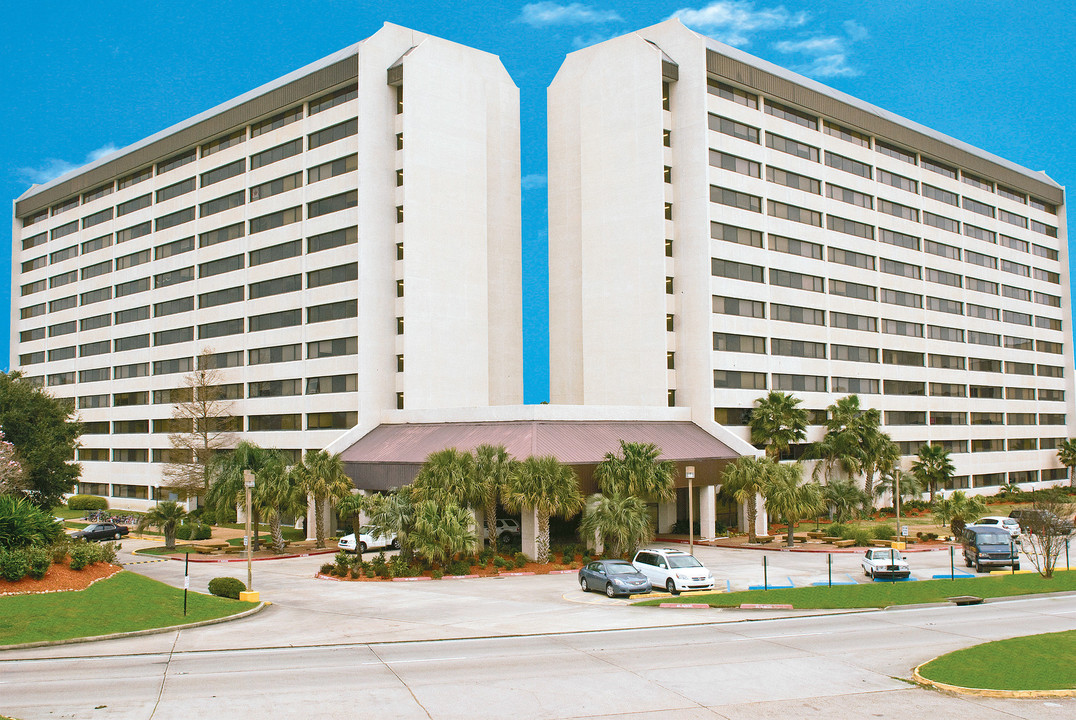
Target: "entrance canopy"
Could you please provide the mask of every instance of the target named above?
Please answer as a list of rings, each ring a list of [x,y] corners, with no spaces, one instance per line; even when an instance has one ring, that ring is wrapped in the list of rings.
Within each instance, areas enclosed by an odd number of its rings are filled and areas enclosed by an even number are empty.
[[[455,422],[382,423],[341,452],[346,472],[360,489],[385,490],[410,484],[429,454],[448,448],[471,451],[481,444],[502,445],[516,459],[551,455],[575,468],[585,492],[594,490],[590,478],[593,468],[610,452],[619,453],[620,441],[655,444],[661,451],[660,459],[673,461],[680,468],[678,485],[685,484],[682,469],[689,464],[696,468],[696,484],[713,484],[726,463],[743,455],[721,439],[689,420],[662,421],[644,420],[529,420]]]

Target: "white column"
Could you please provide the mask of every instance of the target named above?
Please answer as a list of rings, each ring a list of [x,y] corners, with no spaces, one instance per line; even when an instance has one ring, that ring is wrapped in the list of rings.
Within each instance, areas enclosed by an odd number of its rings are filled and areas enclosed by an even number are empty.
[[[537,531],[538,527],[537,514],[535,508],[523,508],[521,514],[521,533],[522,551],[525,556],[532,559],[536,557],[537,553]]]
[[[756,518],[756,535],[768,535],[769,525],[767,512],[764,499],[760,493],[756,497],[756,507],[757,511]]]
[[[676,502],[672,501],[658,503],[658,510],[657,519],[658,517],[657,529],[658,533],[669,533],[676,521]]]
[[[603,539],[596,530],[592,536],[585,538],[588,550],[593,551],[595,556],[600,556],[604,551]],[[590,497],[587,502],[588,510],[593,508],[598,502],[594,495]],[[660,508],[659,510],[659,519],[660,517]]]
[[[746,504],[742,503],[737,503],[737,528],[742,532],[748,532],[748,521]]]
[[[485,538],[485,532],[484,513],[482,509],[476,508],[472,511],[474,520],[473,531],[476,537],[475,552],[481,551],[484,546]]]
[[[703,485],[698,487],[699,495],[700,539],[707,539],[716,537],[716,490],[714,485]]]
[[[305,521],[306,537],[307,540],[316,540],[316,513],[313,498],[308,496],[307,512]]]

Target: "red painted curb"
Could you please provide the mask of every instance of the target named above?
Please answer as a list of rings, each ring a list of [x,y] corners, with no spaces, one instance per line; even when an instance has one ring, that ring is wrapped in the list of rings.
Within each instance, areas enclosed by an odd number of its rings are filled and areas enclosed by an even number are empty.
[[[701,604],[695,603],[691,604],[685,603],[660,603],[658,607],[680,609],[708,609],[711,607],[706,604]]]
[[[527,576],[531,576],[536,574],[533,572],[515,572],[503,573],[498,574],[503,577]]]
[[[469,579],[478,578],[482,576],[475,574],[469,574],[467,575],[446,575],[440,578],[444,580],[455,579]]]
[[[563,570],[557,570],[551,571],[546,574],[574,574],[578,572],[578,570],[568,569]]]
[[[392,577],[391,581],[396,582],[407,582],[424,581],[428,581],[432,579],[432,578],[425,576],[419,576],[415,577],[393,578]]]
[[[738,607],[742,609],[776,609],[789,610],[794,609],[791,604],[742,604]]]

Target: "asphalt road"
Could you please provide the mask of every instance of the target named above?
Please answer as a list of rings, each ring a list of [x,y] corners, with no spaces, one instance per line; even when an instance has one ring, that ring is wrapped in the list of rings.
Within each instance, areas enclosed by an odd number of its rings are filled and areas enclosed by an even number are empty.
[[[0,655],[0,696],[4,712],[19,718],[136,718],[141,719],[337,717],[468,719],[489,717],[536,718],[864,718],[1071,718],[1076,715],[1076,699],[1004,700],[954,697],[913,687],[904,681],[913,666],[937,654],[987,640],[1013,635],[1076,628],[1076,609],[1068,596],[1012,601],[965,608],[931,608],[705,625],[514,637],[394,643],[349,643],[202,651],[164,651],[131,655],[120,644],[96,645],[70,646],[59,657],[11,661]],[[208,627],[181,634],[210,633]]]
[[[334,718],[352,715],[374,718],[479,718],[508,715],[513,718],[826,718],[1076,718],[1076,699],[1019,701],[955,698],[907,684],[914,665],[954,649],[1004,637],[1076,628],[1076,604],[1071,597],[1032,598],[968,607],[941,607],[848,613],[800,612],[784,619],[769,611],[643,609],[577,589],[575,574],[408,583],[347,583],[312,579],[326,556],[254,563],[254,585],[272,605],[258,615],[225,624],[126,639],[0,653],[0,712],[24,720],[51,718]],[[705,549],[697,552],[719,580],[736,589],[761,582],[763,556],[771,576],[799,586],[827,579],[826,555]],[[191,588],[202,589],[211,577],[226,574],[246,579],[244,563],[191,563]],[[183,563],[168,561],[130,565],[130,569],[182,586]],[[949,570],[949,552],[912,554],[913,575],[922,577]],[[864,582],[857,554],[833,556],[835,578]],[[134,561],[128,551],[139,543],[128,540],[120,559]]]

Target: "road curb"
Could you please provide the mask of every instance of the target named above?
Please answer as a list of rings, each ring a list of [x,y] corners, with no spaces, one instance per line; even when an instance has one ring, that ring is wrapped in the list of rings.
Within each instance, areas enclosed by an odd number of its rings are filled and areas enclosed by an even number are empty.
[[[233,621],[251,616],[260,612],[271,603],[262,601],[255,607],[233,615],[191,623],[134,631],[52,641],[43,641],[20,644],[0,646],[0,651],[69,645],[108,640],[158,634],[179,630],[199,627]]]
[[[954,694],[984,697],[1016,699],[1050,698],[1057,697],[1076,697],[1076,689],[1040,690],[1001,690],[981,688],[972,688],[944,683],[926,678],[920,674],[920,669],[932,659],[917,666],[913,670],[913,680],[919,685]]]
[[[306,557],[329,554],[337,552],[337,550],[326,548],[327,549],[317,550],[307,553],[300,553],[258,558],[251,558],[252,562],[279,560]],[[195,558],[191,557],[188,562],[195,563],[211,564],[218,563],[248,562],[246,557],[207,559]],[[137,550],[131,552],[131,556],[146,557],[158,557],[162,559],[184,562],[184,557],[176,557],[168,555],[164,556],[151,556],[141,555]]]
[[[855,554],[863,552],[866,547],[835,548],[823,547],[805,547],[801,544],[792,548],[782,545],[724,545],[696,542],[695,545],[703,547],[736,550],[748,550],[805,553]],[[908,548],[901,553],[918,553],[943,551],[956,545],[945,544],[937,547]],[[683,540],[657,537],[653,543],[672,543],[684,545],[689,543]]]

